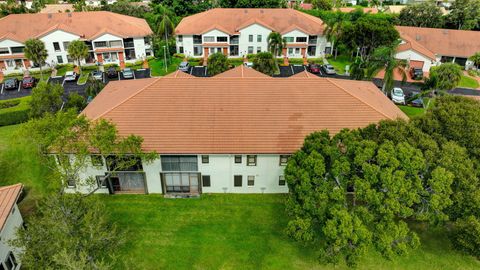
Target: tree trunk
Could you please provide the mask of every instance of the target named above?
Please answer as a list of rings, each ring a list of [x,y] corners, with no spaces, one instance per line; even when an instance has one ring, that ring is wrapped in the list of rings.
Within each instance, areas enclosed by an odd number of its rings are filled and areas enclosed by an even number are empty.
[[[165,43],[166,47],[165,47],[166,49],[167,58],[169,56],[168,45],[168,40],[166,28],[165,30],[164,28],[165,32],[165,37],[166,45]],[[167,64],[168,66],[168,62],[167,60]]]

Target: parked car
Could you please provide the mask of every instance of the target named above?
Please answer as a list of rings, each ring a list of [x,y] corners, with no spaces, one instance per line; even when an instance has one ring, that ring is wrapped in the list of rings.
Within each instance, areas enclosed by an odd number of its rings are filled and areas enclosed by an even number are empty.
[[[133,79],[134,77],[134,72],[133,70],[129,68],[125,68],[122,72],[124,79]]]
[[[77,74],[75,72],[71,71],[67,71],[64,78],[65,81],[75,81],[77,76]]]
[[[251,62],[244,62],[244,66],[248,68],[253,68],[253,63]]]
[[[420,95],[421,93],[417,91],[412,91],[406,95],[406,99],[408,104],[415,107],[423,107],[424,103],[423,104],[423,99]]]
[[[35,87],[36,83],[36,79],[30,76],[27,76],[23,78],[22,83],[22,88],[26,89]]]
[[[320,74],[320,65],[316,64],[310,64],[307,66],[307,70],[312,73],[316,74]]]
[[[4,89],[7,90],[17,90],[19,85],[18,79],[14,78],[11,78],[4,81]]]
[[[103,73],[100,71],[93,71],[91,74],[93,79],[94,78],[96,80],[103,81]]]
[[[189,71],[190,66],[188,62],[184,61],[185,62],[181,62],[178,68],[180,71],[187,72]]]
[[[404,93],[402,89],[397,87],[394,87],[391,92],[391,98],[393,102],[397,104],[401,104],[405,105],[405,97]]]
[[[118,78],[118,74],[115,68],[114,67],[110,67],[107,71],[106,74],[107,72],[107,77],[110,78]]]
[[[413,67],[410,70],[410,77],[415,80],[421,80],[423,77],[423,70],[421,68],[417,68]]]
[[[324,64],[326,65],[322,65],[322,68],[324,72],[328,75],[335,75],[336,73],[336,72],[333,66],[329,64]]]

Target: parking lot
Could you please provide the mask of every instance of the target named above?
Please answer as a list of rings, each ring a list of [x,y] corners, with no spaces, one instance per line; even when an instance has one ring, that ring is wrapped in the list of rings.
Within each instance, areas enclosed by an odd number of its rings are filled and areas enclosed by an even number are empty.
[[[78,84],[79,75],[74,81],[65,81],[64,76],[58,76],[54,77],[50,77],[47,83],[58,84],[62,85],[65,91],[65,97],[72,93],[77,93],[81,95],[85,95],[85,92],[88,85],[88,81],[84,84]],[[15,89],[10,90],[4,89],[4,83],[0,83],[0,100],[4,100],[22,97],[24,97],[32,94],[31,93],[32,89],[26,89],[22,88],[21,84],[21,80],[19,80],[19,86]],[[102,74],[102,82],[107,84],[111,81],[126,80],[128,79],[124,77],[122,72],[117,72],[116,77],[108,77],[104,71]],[[137,79],[150,78],[150,69],[140,69],[133,72],[133,79]]]

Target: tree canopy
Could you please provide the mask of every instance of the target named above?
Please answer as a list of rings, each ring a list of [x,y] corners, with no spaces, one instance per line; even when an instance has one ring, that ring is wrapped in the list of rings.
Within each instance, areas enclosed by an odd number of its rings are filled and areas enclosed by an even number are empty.
[[[256,54],[253,60],[253,68],[258,71],[271,76],[272,75],[276,73],[278,69],[278,67],[272,53],[268,52],[261,52]]]
[[[30,106],[30,116],[36,118],[41,117],[47,113],[55,113],[61,109],[63,102],[62,98],[64,91],[63,87],[59,84],[52,84],[45,82],[39,82],[37,86],[33,88],[31,97]]]
[[[42,67],[45,63],[46,58],[48,57],[48,53],[45,47],[45,46],[44,42],[38,39],[33,38],[28,40],[25,43],[24,53],[26,58],[39,65],[40,69],[40,73],[42,74]]]
[[[227,56],[220,52],[218,52],[209,56],[208,61],[207,67],[207,71],[209,76],[214,76],[218,74],[222,73],[228,70],[229,68],[229,62]]]
[[[433,2],[424,2],[421,3],[409,5],[402,9],[399,15],[399,24],[405,26],[425,27],[434,28],[443,27],[443,14],[440,8]]]
[[[458,85],[460,81],[462,76],[462,72],[461,68],[458,64],[454,63],[444,63],[439,66],[433,67],[430,70],[430,75],[429,80],[431,80],[433,85],[435,89],[442,91],[446,91],[454,89]]]

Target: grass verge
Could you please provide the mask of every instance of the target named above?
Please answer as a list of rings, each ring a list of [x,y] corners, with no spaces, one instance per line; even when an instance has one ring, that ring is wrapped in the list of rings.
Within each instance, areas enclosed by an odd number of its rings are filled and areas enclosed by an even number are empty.
[[[407,116],[411,118],[416,116],[419,115],[423,114],[425,110],[423,108],[415,107],[400,105],[399,107]]]
[[[341,74],[345,74],[345,69],[347,65],[351,66],[352,62],[349,56],[347,55],[338,55],[336,59],[335,58],[334,56],[331,57],[327,59],[330,64],[334,67],[338,74],[343,75]]]
[[[168,63],[167,70],[165,70],[164,60],[162,59],[156,58],[149,60],[149,64],[152,77],[153,76],[163,76],[173,72],[177,70],[178,66],[182,61],[182,59],[174,57],[172,57],[166,62]]]
[[[5,126],[22,123],[27,121],[30,108],[29,105],[31,98],[30,96],[25,97],[0,101],[0,126]],[[1,106],[5,104],[7,106]]]
[[[477,80],[473,78],[468,76],[462,75],[461,79],[459,83],[458,87],[471,88],[475,89],[479,88],[479,84]]]

